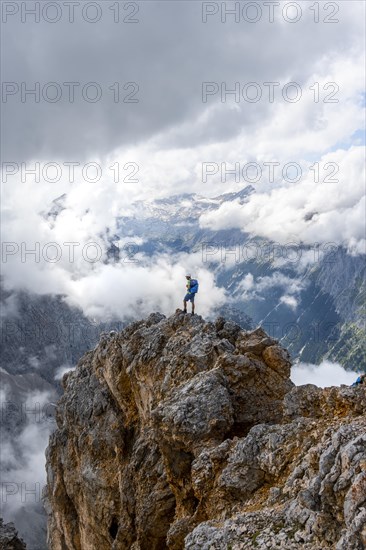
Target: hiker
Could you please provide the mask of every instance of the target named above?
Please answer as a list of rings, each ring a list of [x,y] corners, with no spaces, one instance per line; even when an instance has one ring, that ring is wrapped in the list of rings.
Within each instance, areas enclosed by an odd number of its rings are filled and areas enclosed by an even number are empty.
[[[352,385],[352,386],[356,386],[362,384],[366,384],[366,374],[361,374],[357,379]]]
[[[195,307],[194,302],[195,295],[198,291],[198,282],[196,279],[192,279],[190,275],[186,275],[186,281],[187,279],[186,287],[187,291],[183,301],[184,309],[183,308],[184,313],[187,313],[187,302],[190,301],[192,305],[192,315],[194,315],[194,311]]]

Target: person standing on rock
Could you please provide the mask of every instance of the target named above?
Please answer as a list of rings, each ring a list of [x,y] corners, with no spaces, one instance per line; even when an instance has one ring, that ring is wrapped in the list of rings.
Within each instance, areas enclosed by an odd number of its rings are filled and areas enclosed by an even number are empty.
[[[187,302],[190,301],[192,305],[192,315],[194,315],[195,306],[194,301],[195,295],[198,291],[198,282],[196,279],[192,279],[190,275],[186,275],[186,281],[187,279],[186,287],[187,291],[183,301],[184,308],[182,312],[187,313]]]
[[[361,385],[361,384],[366,385],[366,374],[361,374],[357,379],[352,385],[352,386],[356,386]]]

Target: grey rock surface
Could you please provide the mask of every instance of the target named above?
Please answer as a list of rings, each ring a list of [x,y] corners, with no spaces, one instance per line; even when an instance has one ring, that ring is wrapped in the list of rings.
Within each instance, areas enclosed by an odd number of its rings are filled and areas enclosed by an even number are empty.
[[[359,550],[366,545],[365,512],[366,420],[364,414],[366,392],[364,387],[320,389],[314,386],[294,387],[289,377],[291,364],[287,352],[261,329],[246,331],[222,318],[214,322],[206,322],[199,316],[185,315],[179,310],[169,318],[156,313],[125,328],[121,333],[103,335],[98,345],[81,359],[75,371],[66,374],[63,379],[65,392],[57,407],[57,428],[51,436],[47,454],[48,483],[45,498],[49,519],[48,543],[53,550],[112,549],[128,550],[258,548]]]

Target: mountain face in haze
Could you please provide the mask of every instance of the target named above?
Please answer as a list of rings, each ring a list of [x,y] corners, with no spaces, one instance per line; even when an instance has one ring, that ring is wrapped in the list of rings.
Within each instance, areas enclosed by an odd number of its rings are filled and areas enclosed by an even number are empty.
[[[4,524],[2,518],[0,518],[0,546],[1,550],[25,550],[26,547],[22,539],[18,538],[18,534],[13,524],[9,523]]]
[[[14,523],[21,537],[26,541],[28,550],[46,550],[46,536],[47,518],[41,499],[41,487],[44,483],[43,462],[43,450],[47,444],[47,440],[55,425],[54,415],[55,405],[59,396],[56,388],[35,372],[31,372],[23,374],[10,374],[4,369],[0,367],[1,409],[0,438],[1,444],[1,469],[0,473],[2,492],[1,514],[6,522],[10,521]],[[18,548],[18,546],[1,546],[1,535],[0,537],[0,548]]]
[[[361,550],[366,544],[365,490],[366,486],[366,421],[365,417],[366,391],[364,386],[320,389],[311,385],[295,387],[289,378],[291,365],[287,351],[261,329],[247,331],[222,317],[210,323],[178,310],[170,317],[155,313],[113,335],[104,335],[94,350],[85,354],[74,371],[63,375],[64,394],[58,404],[56,414],[57,428],[51,436],[47,453],[47,489],[45,493],[46,508],[49,515],[48,544],[54,550],[114,550],[251,549],[256,548]]]
[[[84,316],[81,310],[68,306],[61,296],[51,295],[38,295],[25,292],[12,292],[6,291],[2,287],[1,296],[2,315],[0,321],[0,325],[2,341],[1,360],[2,365],[8,373],[16,375],[34,373],[51,384],[55,384],[55,378],[60,367],[70,368],[76,364],[82,354],[95,345],[102,330],[106,329],[107,324],[96,323]]]

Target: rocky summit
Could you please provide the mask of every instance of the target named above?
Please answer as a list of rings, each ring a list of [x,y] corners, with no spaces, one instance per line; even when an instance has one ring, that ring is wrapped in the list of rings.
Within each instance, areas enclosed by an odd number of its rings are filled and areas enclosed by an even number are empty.
[[[321,388],[311,385],[295,387],[290,380],[291,365],[287,351],[261,329],[247,331],[222,317],[211,323],[177,310],[170,318],[156,313],[117,332],[102,335],[97,347],[82,357],[75,370],[63,377],[64,393],[57,406],[57,428],[51,436],[47,453],[47,486],[44,497],[48,515],[48,545],[54,550],[170,550],[309,549],[360,550],[366,548],[366,395],[365,386]]]

